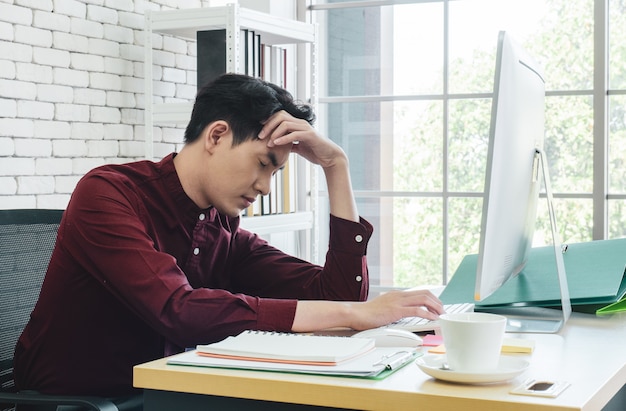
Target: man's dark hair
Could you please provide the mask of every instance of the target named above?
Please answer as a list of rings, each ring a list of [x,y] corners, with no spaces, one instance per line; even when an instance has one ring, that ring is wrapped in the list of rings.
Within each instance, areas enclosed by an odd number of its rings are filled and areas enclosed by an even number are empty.
[[[226,121],[232,129],[233,135],[233,145],[237,145],[245,141],[257,138],[265,120],[278,111],[284,110],[295,117],[313,123],[315,116],[310,106],[295,102],[291,94],[286,90],[271,83],[250,76],[238,74],[224,74],[202,87],[197,93],[190,121],[186,128],[184,137],[185,143],[193,142],[198,138],[207,125],[218,120]]]

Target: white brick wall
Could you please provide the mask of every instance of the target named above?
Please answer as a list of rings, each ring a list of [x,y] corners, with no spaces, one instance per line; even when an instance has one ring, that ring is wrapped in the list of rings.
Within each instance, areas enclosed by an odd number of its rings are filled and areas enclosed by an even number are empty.
[[[143,111],[143,38],[144,10],[181,7],[200,7],[205,5],[201,0],[186,0],[177,2],[134,0],[0,0],[0,208],[65,208],[77,181],[92,168],[108,162],[119,163],[142,158],[143,152]],[[175,60],[187,62],[184,70],[194,70],[196,60],[187,54],[188,44],[180,40],[167,43],[169,48],[155,65],[155,72],[162,73],[165,65],[176,83],[184,83],[184,79],[176,72]],[[162,85],[163,95],[174,95],[175,85]],[[169,140],[175,140],[168,131]],[[163,45],[162,38],[156,44]]]
[[[141,159],[144,154],[144,102],[143,85],[144,35],[143,31],[145,10],[201,7],[226,4],[227,0],[0,0],[0,208],[65,208],[76,183],[88,170],[106,163],[121,163]],[[156,100],[167,101],[193,100],[196,90],[195,59],[195,44],[178,38],[153,35],[153,51],[154,94]],[[181,148],[184,127],[154,127],[155,157],[161,157]]]

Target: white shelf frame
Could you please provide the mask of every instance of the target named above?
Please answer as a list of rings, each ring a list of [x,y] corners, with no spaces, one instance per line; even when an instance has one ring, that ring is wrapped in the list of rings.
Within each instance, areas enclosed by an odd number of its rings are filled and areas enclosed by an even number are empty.
[[[313,221],[313,213],[309,211],[301,211],[303,212],[258,216],[254,216],[241,218],[241,227],[249,231],[262,235],[312,229]]]
[[[262,37],[265,44],[272,45],[310,43],[315,49],[317,31],[315,25],[295,20],[275,16],[241,7],[237,4],[230,4],[225,6],[190,9],[157,11],[147,10],[145,16],[144,84],[146,97],[145,106],[145,158],[154,159],[153,142],[153,124],[186,124],[189,120],[193,103],[154,103],[153,97],[153,74],[152,37],[154,33],[174,36],[195,41],[197,31],[208,30],[226,29],[227,40],[227,72],[242,72],[239,60],[239,36],[241,29],[253,30]]]
[[[227,41],[227,72],[243,72],[239,59],[239,37],[242,29],[252,30],[261,35],[264,43],[270,45],[310,44],[309,76],[310,80],[310,103],[315,109],[317,101],[316,94],[317,69],[316,65],[317,51],[317,25],[280,17],[241,7],[237,3],[224,6],[160,11],[146,10],[145,17],[144,47],[145,127],[145,159],[154,159],[154,125],[184,125],[188,123],[194,102],[178,102],[154,103],[153,50],[153,35],[158,34],[179,37],[189,41],[196,41],[196,31],[226,29]],[[269,235],[276,233],[309,231],[308,250],[308,258],[317,262],[318,254],[318,231],[316,225],[317,198],[314,198],[317,185],[316,173],[308,165],[301,164],[298,169],[299,175],[298,182],[304,191],[298,194],[298,203],[307,210],[287,214],[269,215],[241,218],[241,226],[262,235]],[[306,90],[302,85],[302,76],[296,76],[299,90]],[[303,60],[299,49],[298,65]],[[295,96],[303,101],[303,96]]]

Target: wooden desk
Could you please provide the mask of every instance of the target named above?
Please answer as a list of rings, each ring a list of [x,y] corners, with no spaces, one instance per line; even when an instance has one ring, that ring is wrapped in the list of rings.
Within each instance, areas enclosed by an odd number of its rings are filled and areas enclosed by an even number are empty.
[[[574,313],[565,328],[558,334],[519,334],[514,336],[535,340],[536,344],[534,352],[527,356],[531,365],[527,371],[510,382],[478,386],[449,383],[436,380],[426,375],[413,363],[387,378],[379,381],[363,379],[204,368],[166,365],[166,360],[162,359],[139,365],[134,368],[134,385],[145,390],[145,411],[180,409],[190,410],[211,409],[226,409],[285,410],[321,408],[337,408],[367,410],[397,410],[433,409],[455,411],[463,409],[479,410],[600,410],[611,401],[609,408],[626,409],[621,398],[614,398],[626,383],[626,316],[603,318],[586,314]],[[557,398],[543,398],[508,394],[510,390],[524,382],[528,378],[569,381],[571,385]]]

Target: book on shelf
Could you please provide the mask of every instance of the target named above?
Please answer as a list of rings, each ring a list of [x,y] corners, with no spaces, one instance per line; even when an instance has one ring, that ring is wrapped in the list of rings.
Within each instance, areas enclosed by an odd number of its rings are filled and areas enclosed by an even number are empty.
[[[292,86],[287,82],[287,69],[288,71],[287,62],[287,50],[286,48],[282,48],[281,66],[282,68],[282,82],[283,86],[282,87],[286,89],[288,89]]]
[[[260,200],[261,202],[261,215],[270,215],[271,213],[271,202],[270,195],[272,194],[268,194],[261,196]]]
[[[261,77],[263,80],[270,81],[271,67],[271,53],[272,45],[262,44],[261,51]]]
[[[270,203],[270,208],[269,213],[272,214],[276,214],[278,213],[277,204],[277,198],[279,194],[277,188],[277,183],[278,181],[277,176],[278,172],[272,176],[271,183],[271,190],[269,195],[268,195]]]
[[[261,35],[254,33],[253,40],[253,56],[254,60],[253,65],[253,76],[256,77],[261,78],[261,48],[262,50]]]
[[[282,87],[286,87],[287,71],[287,48],[280,46],[264,44],[261,35],[256,33],[252,30],[242,28],[240,32],[239,47],[239,72],[264,79]],[[277,172],[272,180],[270,194],[258,197],[256,201],[244,211],[243,216],[255,216],[296,212],[296,195],[295,156],[292,152],[285,167]],[[227,37],[225,29],[197,31],[197,87],[201,87],[227,71]]]
[[[286,88],[286,75],[285,71],[286,67],[286,49],[282,47],[278,46],[271,46],[270,51],[270,60],[271,60],[269,64],[270,74],[268,81],[269,81],[283,88]]]
[[[196,35],[197,39],[197,87],[200,88],[220,75],[226,72],[226,29],[216,30],[197,31]]]
[[[269,81],[283,88],[287,88],[287,48],[281,46],[264,44],[261,35],[249,29],[241,29],[239,43],[239,66],[235,71]],[[208,82],[227,71],[227,38],[225,29],[218,29],[214,30],[201,30],[196,32],[197,48],[197,88],[201,87]]]
[[[297,161],[295,153],[290,153],[289,158],[282,172],[282,188],[283,213],[289,213],[297,211],[296,196],[296,173]]]
[[[334,365],[362,355],[374,349],[375,345],[373,339],[314,335],[260,331],[245,331],[236,336],[231,336],[219,342],[205,345],[197,345],[196,350],[198,355],[225,359],[254,361],[275,362],[316,365]]]
[[[243,73],[254,77],[255,64],[254,39],[255,35],[254,31],[247,29],[243,29],[244,39],[244,51],[245,57],[244,61],[239,63],[244,64]]]
[[[275,208],[275,214],[283,214],[284,212],[283,206],[284,202],[284,185],[283,180],[284,172],[284,168],[279,170],[278,170],[274,177],[275,187],[275,194],[274,198]]]
[[[225,29],[218,29],[214,30],[205,30],[197,31],[196,35],[197,59],[197,78],[198,88],[227,71],[227,38]],[[240,65],[237,71],[255,77],[263,78],[263,57],[265,46],[262,42],[261,35],[256,33],[252,30],[246,29],[241,29],[239,43],[239,55]]]

